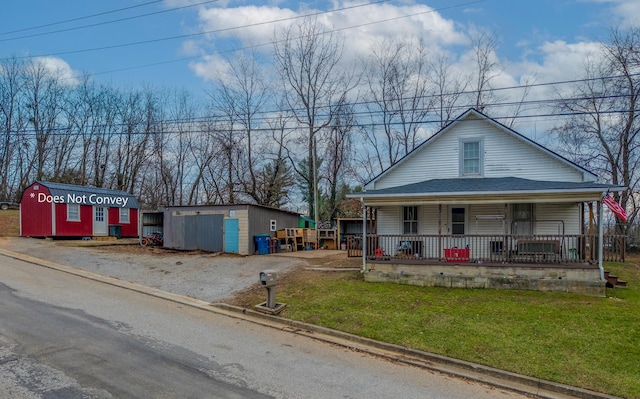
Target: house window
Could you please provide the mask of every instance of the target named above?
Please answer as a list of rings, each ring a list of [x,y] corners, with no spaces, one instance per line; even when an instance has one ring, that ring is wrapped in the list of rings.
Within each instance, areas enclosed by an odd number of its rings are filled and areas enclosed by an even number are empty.
[[[126,223],[126,224],[130,223],[130,212],[129,208],[119,208],[119,222],[122,223]]]
[[[533,204],[527,203],[521,204],[513,204],[513,234],[529,235],[533,234]]]
[[[483,174],[483,146],[481,140],[462,140],[460,147],[460,172],[461,176],[479,176]]]
[[[417,234],[418,230],[418,215],[417,206],[413,206],[411,207],[403,207],[403,234]]]
[[[277,221],[275,220],[270,220],[270,231],[276,231],[277,229]]]
[[[67,204],[67,221],[80,221],[80,205],[78,204]]]
[[[451,208],[451,231],[453,235],[461,235],[465,234],[465,208],[457,207],[453,207],[455,208]]]

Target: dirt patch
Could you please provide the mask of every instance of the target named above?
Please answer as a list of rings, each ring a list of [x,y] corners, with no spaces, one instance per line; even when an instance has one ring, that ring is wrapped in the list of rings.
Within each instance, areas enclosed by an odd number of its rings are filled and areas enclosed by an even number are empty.
[[[0,248],[33,256],[39,258],[163,290],[212,302],[225,302],[244,290],[255,288],[260,290],[259,279],[259,272],[266,269],[276,270],[285,283],[290,275],[305,279],[318,278],[322,273],[310,269],[319,268],[336,268],[353,267],[355,260],[346,258],[346,252],[332,251],[320,251],[309,258],[299,258],[296,254],[251,256],[210,253],[198,251],[177,251],[164,249],[157,247],[143,247],[134,243],[129,245],[89,246],[81,241],[63,241],[16,237],[0,237]]]

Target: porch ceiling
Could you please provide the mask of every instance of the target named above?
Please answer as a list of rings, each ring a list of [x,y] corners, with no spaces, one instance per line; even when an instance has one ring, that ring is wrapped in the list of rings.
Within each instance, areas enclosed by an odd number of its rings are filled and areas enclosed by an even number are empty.
[[[425,204],[461,204],[516,203],[557,202],[584,202],[599,201],[607,190],[620,191],[625,187],[591,182],[565,182],[539,181],[509,177],[507,178],[477,178],[435,179],[407,185],[351,194],[350,197],[361,198],[365,205],[369,206],[382,205]]]

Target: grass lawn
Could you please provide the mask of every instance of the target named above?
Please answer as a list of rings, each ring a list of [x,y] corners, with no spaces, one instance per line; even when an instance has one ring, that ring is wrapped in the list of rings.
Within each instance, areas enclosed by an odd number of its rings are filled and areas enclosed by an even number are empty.
[[[289,275],[278,282],[277,301],[288,304],[281,316],[379,340],[486,365],[522,374],[628,398],[640,398],[640,269],[637,255],[630,263],[607,264],[605,268],[628,282],[628,288],[607,289],[607,297],[599,298],[572,294],[519,291],[430,288],[382,283],[365,283],[358,272],[329,273],[310,275]],[[264,301],[265,290],[258,287],[237,298],[235,305],[256,304]]]

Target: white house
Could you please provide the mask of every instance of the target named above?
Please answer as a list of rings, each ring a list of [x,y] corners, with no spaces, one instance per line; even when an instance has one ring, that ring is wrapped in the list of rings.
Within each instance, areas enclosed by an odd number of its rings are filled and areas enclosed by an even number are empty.
[[[455,287],[511,288],[580,292],[604,296],[603,254],[601,245],[605,239],[609,240],[607,249],[618,249],[617,237],[603,237],[585,216],[594,210],[600,215],[601,199],[607,191],[621,191],[624,187],[598,183],[596,175],[474,109],[469,109],[398,162],[366,184],[363,192],[349,195],[360,200],[365,208],[373,208],[377,216],[375,231],[368,230],[362,243],[363,270],[368,281],[391,281],[410,284]]]

